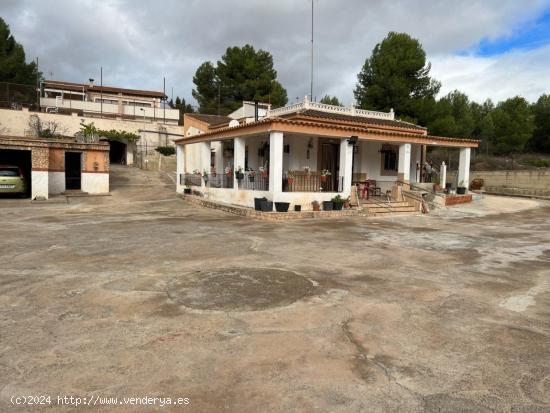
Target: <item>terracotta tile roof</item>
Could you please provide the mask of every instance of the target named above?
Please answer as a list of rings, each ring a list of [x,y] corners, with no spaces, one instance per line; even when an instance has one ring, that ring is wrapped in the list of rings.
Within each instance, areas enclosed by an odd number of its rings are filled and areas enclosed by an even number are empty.
[[[354,116],[343,114],[325,112],[312,109],[309,109],[283,115],[282,116],[284,118],[291,118],[301,116],[305,116],[325,119],[328,120],[332,120],[350,122],[371,125],[378,125],[399,128],[411,129],[421,131],[426,131],[425,127],[420,126],[407,122],[396,120],[381,119],[358,116]]]
[[[87,92],[120,93],[124,95],[128,95],[148,97],[164,98],[168,97],[162,92],[134,89],[130,89],[108,86],[102,86],[94,84],[92,87],[90,84],[77,83],[60,81],[47,80],[43,82],[45,88],[54,88],[82,92],[83,88],[85,92]]]
[[[323,128],[343,131],[361,134],[372,134],[388,136],[388,138],[400,139],[409,138],[421,139],[428,142],[430,141],[434,144],[448,142],[470,144],[477,144],[481,141],[472,139],[451,137],[445,137],[421,134],[409,132],[403,132],[388,130],[373,130],[364,125],[349,125],[333,123],[320,123],[313,121],[288,119],[281,117],[274,117],[272,118],[265,118],[255,122],[244,123],[234,127],[224,127],[195,136],[177,139],[173,142],[178,143],[184,143],[197,140],[207,140],[218,135],[222,135],[226,132],[230,131],[241,130],[263,125],[270,125],[274,123],[278,123],[308,127],[323,127]],[[209,116],[218,116],[216,115],[206,115]]]
[[[209,124],[211,126],[219,126],[224,124],[228,124],[232,119],[230,117],[222,115],[203,114],[195,113],[187,113],[186,116],[189,116]]]

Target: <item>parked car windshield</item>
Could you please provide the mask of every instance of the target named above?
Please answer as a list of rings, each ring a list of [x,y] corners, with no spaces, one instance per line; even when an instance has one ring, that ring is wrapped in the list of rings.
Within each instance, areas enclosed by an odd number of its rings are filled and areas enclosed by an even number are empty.
[[[0,176],[9,177],[19,176],[18,175],[18,170],[14,168],[0,168]]]

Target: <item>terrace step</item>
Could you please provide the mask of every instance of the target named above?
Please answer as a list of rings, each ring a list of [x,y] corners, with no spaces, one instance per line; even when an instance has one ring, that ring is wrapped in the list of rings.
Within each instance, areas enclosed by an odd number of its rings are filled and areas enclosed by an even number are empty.
[[[364,215],[371,216],[386,216],[403,215],[414,214],[418,213],[417,208],[413,204],[406,201],[374,202],[367,202],[362,203],[362,211]]]

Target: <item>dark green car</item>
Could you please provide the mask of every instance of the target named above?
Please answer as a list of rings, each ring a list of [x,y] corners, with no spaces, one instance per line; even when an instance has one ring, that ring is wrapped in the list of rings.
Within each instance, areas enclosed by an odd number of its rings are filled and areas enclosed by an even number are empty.
[[[25,178],[22,170],[20,167],[11,165],[0,165],[0,194],[18,194],[22,196],[26,194],[27,190],[27,186]]]

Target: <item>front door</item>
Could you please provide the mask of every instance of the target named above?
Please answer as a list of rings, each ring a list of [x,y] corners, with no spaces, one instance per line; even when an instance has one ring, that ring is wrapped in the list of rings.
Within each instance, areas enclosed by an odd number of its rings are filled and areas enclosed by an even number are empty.
[[[339,165],[339,151],[340,145],[334,142],[320,141],[320,169],[321,171],[325,169],[329,171],[331,175],[321,185],[324,191],[334,192],[338,191],[338,183],[339,179],[338,175]]]
[[[67,190],[81,190],[81,153],[75,152],[65,152],[65,181]]]

